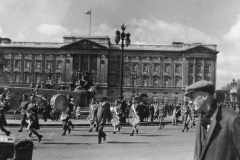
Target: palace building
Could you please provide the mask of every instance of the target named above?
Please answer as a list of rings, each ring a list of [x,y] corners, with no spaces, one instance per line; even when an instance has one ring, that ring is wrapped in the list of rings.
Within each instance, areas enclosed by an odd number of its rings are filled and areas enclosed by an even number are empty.
[[[3,71],[8,78],[11,86],[23,86],[28,87],[31,82],[38,83],[45,82],[50,80],[57,86],[70,84],[72,80],[77,81],[79,77],[79,68],[82,71],[87,71],[91,74],[91,78],[97,89],[97,93],[96,97],[99,101],[101,97],[105,96],[112,100],[116,99],[119,94],[120,72],[120,63],[121,45],[111,44],[109,36],[93,36],[85,37],[65,36],[62,43],[34,42],[14,42],[7,38],[0,38],[0,52],[4,60]],[[211,81],[216,85],[216,63],[218,51],[216,45],[198,43],[186,44],[179,42],[174,42],[170,45],[142,45],[132,44],[128,47],[124,47],[124,60],[123,93],[126,99],[130,99],[133,94],[139,94],[146,93],[150,101],[163,101],[172,103],[177,102],[182,102],[183,98],[183,89],[194,82],[204,79]]]

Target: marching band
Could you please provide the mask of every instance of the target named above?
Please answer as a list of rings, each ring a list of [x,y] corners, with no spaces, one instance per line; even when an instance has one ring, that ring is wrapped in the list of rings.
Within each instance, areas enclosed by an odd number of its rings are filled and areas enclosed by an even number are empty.
[[[148,116],[151,116],[151,122],[157,118],[159,122],[159,129],[164,128],[164,124],[163,121],[168,113],[166,104],[163,101],[161,104],[157,103],[153,103],[149,104],[145,102],[144,103],[140,97],[137,96],[127,103],[125,102],[123,97],[119,97],[111,106],[106,97],[103,97],[100,103],[97,103],[95,98],[91,98],[89,106],[89,114],[87,118],[89,122],[90,126],[89,132],[91,132],[96,124],[96,132],[98,132],[98,144],[106,140],[106,135],[103,130],[106,123],[111,123],[114,128],[113,135],[120,131],[122,127],[122,123],[126,123],[126,118],[128,122],[132,127],[132,131],[129,136],[137,135],[139,131],[140,122],[144,120],[146,114],[142,113],[145,109],[142,108],[148,108],[149,113]],[[62,120],[63,130],[62,136],[65,136],[68,130],[69,135],[74,128],[74,126],[71,120],[72,113],[74,113],[75,107],[73,99],[70,95],[57,94],[52,97],[50,101],[48,100],[46,96],[39,95],[35,94],[31,94],[28,102],[28,96],[23,94],[23,100],[18,109],[13,114],[20,112],[21,122],[21,126],[18,132],[22,132],[25,125],[30,137],[34,134],[38,137],[38,142],[40,142],[43,136],[39,134],[36,130],[39,130],[40,128],[38,117],[38,113],[43,113],[43,118],[45,122],[49,118],[53,120],[55,119],[50,115],[51,110],[57,112],[61,115],[60,119]],[[172,124],[177,125],[178,113],[181,112],[183,123],[183,128],[182,132],[190,130],[189,129],[188,125],[191,124],[191,127],[195,126],[194,117],[194,108],[190,100],[189,105],[185,102],[183,106],[178,104],[173,108],[172,113]],[[9,91],[7,96],[3,94],[0,97],[0,128],[8,137],[11,133],[4,128],[7,124],[5,116],[5,112],[10,109],[9,104]],[[49,105],[47,110],[46,106]],[[27,118],[29,123],[26,122]]]

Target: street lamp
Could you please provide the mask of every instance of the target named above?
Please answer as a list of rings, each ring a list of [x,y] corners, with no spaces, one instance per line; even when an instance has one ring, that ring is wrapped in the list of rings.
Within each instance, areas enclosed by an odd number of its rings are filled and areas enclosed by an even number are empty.
[[[133,96],[134,98],[134,92],[135,94],[134,87],[134,83],[137,78],[138,80],[138,76],[136,72],[135,70],[131,75],[132,77],[133,91],[132,90]]]
[[[129,46],[131,41],[129,38],[130,38],[130,33],[125,34],[124,31],[126,29],[126,25],[125,27],[124,24],[121,26],[122,32],[121,34],[120,31],[117,30],[116,32],[115,41],[117,45],[120,41],[120,40],[122,41],[121,48],[121,52],[120,67],[120,84],[119,93],[120,97],[124,96],[122,95],[123,81],[123,55],[124,43],[124,39],[125,41],[126,46]]]

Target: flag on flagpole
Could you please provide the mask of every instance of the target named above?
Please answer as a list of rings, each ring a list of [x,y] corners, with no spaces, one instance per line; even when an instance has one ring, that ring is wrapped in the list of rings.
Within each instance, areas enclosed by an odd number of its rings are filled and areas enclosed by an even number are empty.
[[[91,9],[90,11],[86,11],[85,14],[91,14]]]

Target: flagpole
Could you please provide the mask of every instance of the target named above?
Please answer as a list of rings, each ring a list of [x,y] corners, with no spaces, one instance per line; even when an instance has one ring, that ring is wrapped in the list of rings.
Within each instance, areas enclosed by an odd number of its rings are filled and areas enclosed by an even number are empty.
[[[89,35],[90,37],[91,29],[91,9],[90,12],[90,26],[89,31]]]

